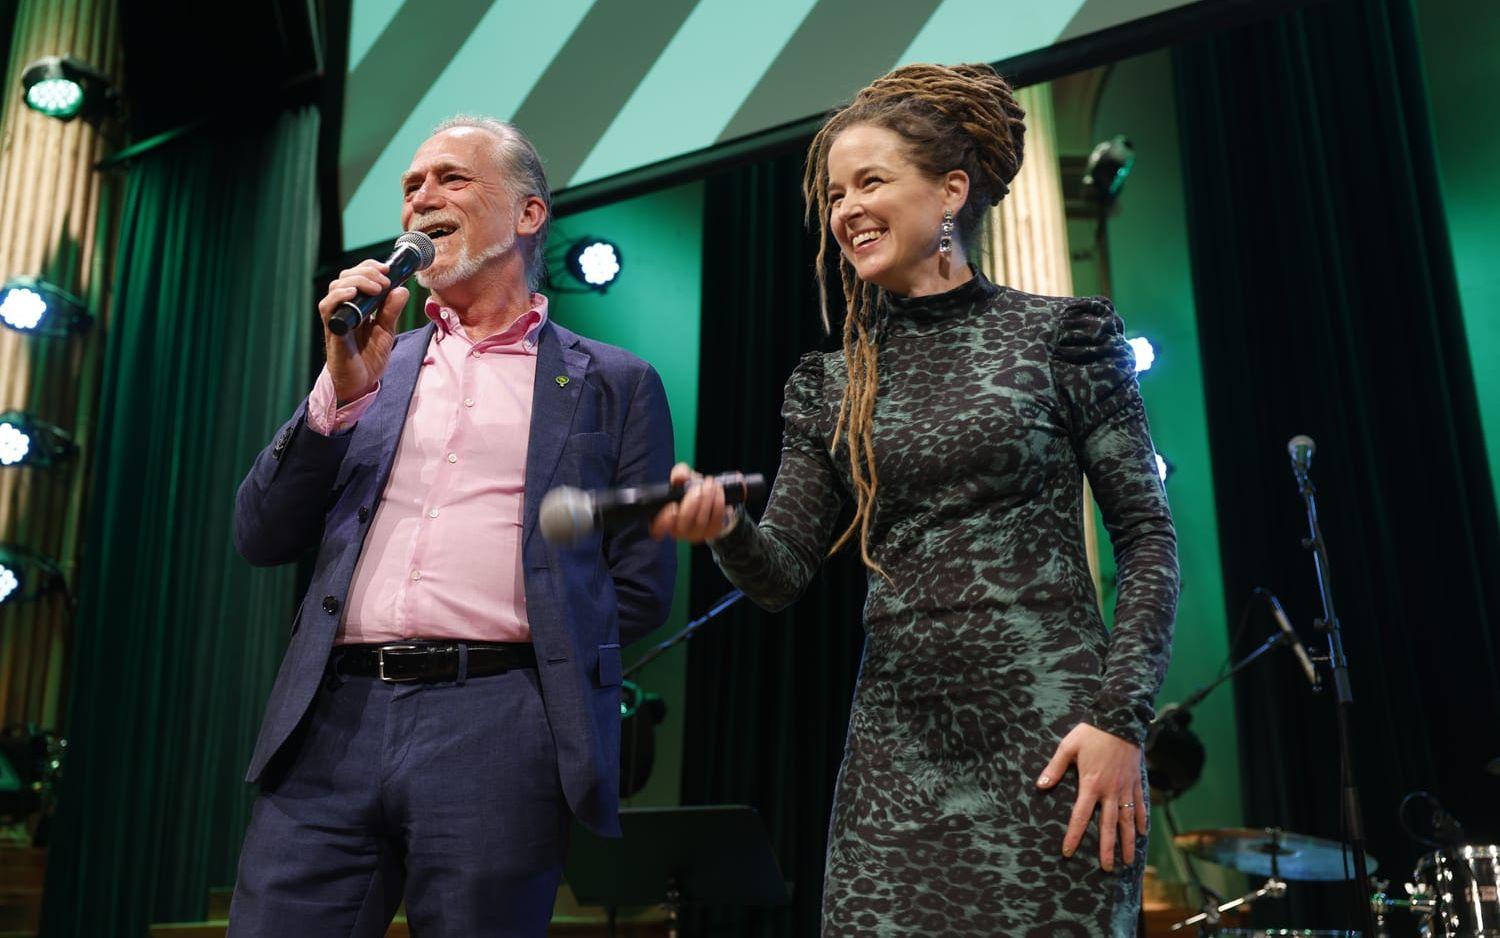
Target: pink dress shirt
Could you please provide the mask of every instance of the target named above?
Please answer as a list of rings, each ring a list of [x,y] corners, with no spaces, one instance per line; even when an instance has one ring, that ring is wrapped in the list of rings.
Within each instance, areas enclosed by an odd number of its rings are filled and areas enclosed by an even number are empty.
[[[533,293],[531,309],[502,332],[475,343],[468,338],[455,313],[429,300],[425,312],[437,325],[421,367],[388,482],[374,513],[355,571],[336,644],[376,643],[445,638],[484,642],[530,642],[521,553],[525,472],[530,428],[537,341],[548,314],[548,299]],[[372,403],[380,387],[340,408],[326,366],[308,399],[307,426],[326,436],[352,427]]]

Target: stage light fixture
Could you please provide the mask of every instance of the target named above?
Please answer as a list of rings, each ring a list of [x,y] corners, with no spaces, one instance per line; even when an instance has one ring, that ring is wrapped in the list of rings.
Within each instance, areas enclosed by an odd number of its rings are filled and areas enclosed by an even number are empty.
[[[19,588],[21,583],[18,573],[6,562],[0,559],[0,604],[5,603]]]
[[[574,241],[566,253],[565,266],[569,274],[590,289],[603,293],[615,282],[622,268],[622,259],[618,246],[606,240],[595,238],[585,238]]]
[[[1095,203],[1107,207],[1118,197],[1137,157],[1131,141],[1123,135],[1118,135],[1100,143],[1093,150],[1087,160],[1082,181],[1085,191]]]
[[[1161,482],[1164,484],[1170,476],[1175,470],[1175,466],[1167,460],[1159,453],[1154,453],[1157,471]]]
[[[17,546],[0,544],[0,604],[24,602],[40,598],[52,590],[62,588],[64,584],[60,570],[52,560]]]
[[[44,467],[60,463],[73,455],[77,448],[67,433],[55,426],[19,410],[0,414],[0,465],[5,467],[27,465]]]
[[[112,112],[118,99],[118,94],[102,73],[74,58],[56,55],[43,57],[30,62],[21,75],[26,105],[45,116],[67,121],[80,117],[92,124]]]
[[[82,300],[65,290],[35,277],[24,276],[11,278],[0,289],[0,322],[11,329],[26,333],[54,336],[63,336],[69,333],[86,331],[93,323]]]
[[[1133,352],[1135,361],[1135,371],[1138,375],[1151,369],[1155,359],[1155,353],[1153,345],[1146,337],[1138,336],[1127,340]]]

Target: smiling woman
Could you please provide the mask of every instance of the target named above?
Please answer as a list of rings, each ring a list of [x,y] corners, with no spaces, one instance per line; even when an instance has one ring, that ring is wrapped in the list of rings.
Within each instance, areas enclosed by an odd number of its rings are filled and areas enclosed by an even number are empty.
[[[1147,816],[1140,744],[1165,670],[1178,588],[1175,538],[1121,321],[1106,300],[1036,296],[993,284],[962,260],[985,211],[1006,194],[1023,155],[1022,113],[1006,83],[988,66],[913,65],[875,81],[832,117],[812,143],[805,179],[808,212],[823,231],[817,270],[822,273],[830,235],[837,246],[845,310],[842,352],[806,355],[787,383],[782,463],[762,521],[723,514],[722,492],[708,482],[658,518],[658,532],[710,543],[729,580],[759,604],[775,610],[797,599],[827,554],[858,538],[868,575],[865,648],[830,828],[822,934],[1133,935],[1139,908]],[[1087,472],[1109,527],[1121,583],[1113,632],[1107,632],[1098,611],[1080,529],[1081,467]],[[836,520],[852,494],[855,519],[838,537]]]

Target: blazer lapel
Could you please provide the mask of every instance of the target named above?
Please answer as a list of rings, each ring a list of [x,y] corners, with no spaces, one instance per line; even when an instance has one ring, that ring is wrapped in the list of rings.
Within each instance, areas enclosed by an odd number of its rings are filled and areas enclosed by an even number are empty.
[[[581,395],[591,356],[577,346],[577,336],[549,321],[543,329],[538,347],[526,468],[523,543],[535,528],[540,502],[548,490],[568,437],[576,407]]]

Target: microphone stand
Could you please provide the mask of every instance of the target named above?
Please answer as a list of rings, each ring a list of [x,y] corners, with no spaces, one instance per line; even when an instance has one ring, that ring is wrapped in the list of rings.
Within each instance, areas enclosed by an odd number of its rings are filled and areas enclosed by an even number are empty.
[[[1190,711],[1205,699],[1210,693],[1242,672],[1262,657],[1284,643],[1290,646],[1290,636],[1278,629],[1274,632],[1257,648],[1212,681],[1196,690],[1180,703],[1167,705],[1153,719],[1147,727],[1152,730],[1168,722],[1175,721],[1185,725]],[[1254,596],[1271,596],[1270,592],[1261,587],[1255,587]]]
[[[638,699],[644,696],[630,679],[667,651],[691,638],[699,628],[728,609],[745,596],[739,589],[733,589],[715,602],[704,615],[690,622],[680,631],[654,647],[622,672],[622,687],[635,694]],[[675,922],[680,899],[675,885],[670,885],[666,904],[670,921]],[[606,933],[612,938],[617,934],[617,908],[611,905],[606,907]],[[677,934],[674,923],[671,934]]]
[[[1195,691],[1180,703],[1166,706],[1149,724],[1150,731],[1169,723],[1175,723],[1184,729],[1190,718],[1190,711],[1213,691],[1236,676],[1281,644],[1289,644],[1289,637],[1278,629],[1253,651],[1211,682]],[[1203,883],[1192,858],[1184,853],[1183,860],[1192,884],[1198,892],[1201,901],[1200,914],[1173,926],[1173,931],[1197,924],[1200,934],[1217,934],[1221,913],[1265,896],[1278,897],[1281,892],[1268,888],[1221,906],[1222,897]],[[1175,846],[1178,829],[1169,799],[1161,805],[1171,833],[1173,849],[1180,849]]]
[[[702,626],[729,608],[745,596],[740,589],[734,589],[720,598],[704,615],[688,623],[682,630],[653,648],[624,671],[621,679],[628,679],[667,651],[679,644],[688,640]]]
[[[1302,546],[1312,552],[1323,614],[1314,624],[1318,630],[1327,634],[1329,650],[1328,662],[1332,673],[1336,697],[1343,808],[1347,818],[1349,846],[1352,850],[1355,870],[1356,904],[1360,910],[1365,936],[1377,935],[1372,901],[1374,892],[1367,864],[1360,797],[1353,770],[1354,755],[1351,726],[1353,703],[1348,661],[1343,647],[1340,624],[1335,609],[1328,553],[1319,525],[1314,486],[1310,480],[1306,461],[1294,461],[1294,473],[1307,515],[1309,536],[1302,540]]]

